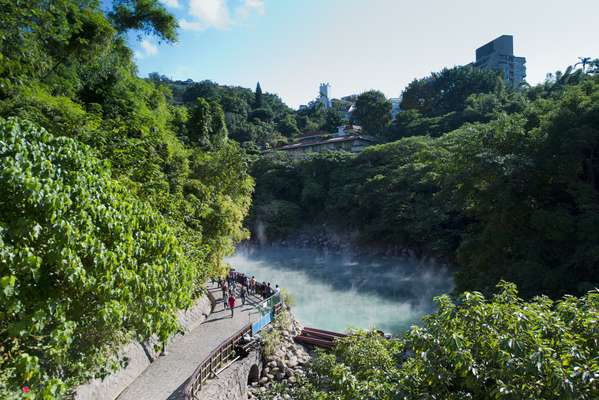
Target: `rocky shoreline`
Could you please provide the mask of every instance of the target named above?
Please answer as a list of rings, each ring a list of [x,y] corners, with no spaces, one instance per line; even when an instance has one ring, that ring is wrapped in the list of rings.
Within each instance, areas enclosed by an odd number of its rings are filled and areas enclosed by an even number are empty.
[[[295,344],[293,337],[301,332],[302,328],[301,324],[289,313],[290,319],[290,325],[279,330],[280,340],[275,351],[269,355],[263,355],[263,363],[264,367],[260,378],[257,382],[253,382],[248,388],[248,399],[260,399],[260,395],[267,392],[274,384],[279,383],[285,385],[294,385],[300,377],[304,376],[306,372],[305,367],[311,360],[311,356],[308,350],[301,345]],[[272,334],[278,327],[271,327],[267,334]],[[281,398],[287,400],[284,394]]]

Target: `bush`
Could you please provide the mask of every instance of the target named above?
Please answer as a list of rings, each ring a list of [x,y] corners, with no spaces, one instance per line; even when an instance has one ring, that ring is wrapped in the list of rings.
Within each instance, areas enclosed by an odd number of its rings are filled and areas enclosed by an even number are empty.
[[[580,298],[569,296],[555,302],[544,296],[526,302],[518,297],[515,285],[503,282],[497,286],[502,290],[490,299],[477,292],[465,292],[455,304],[447,295],[437,298],[439,311],[424,318],[423,327],[414,327],[400,340],[387,340],[378,334],[362,332],[341,340],[333,354],[323,353],[316,358],[308,375],[309,379],[297,393],[303,393],[299,399],[536,399],[599,399],[599,290]]]
[[[2,163],[0,178],[0,368],[0,388],[16,396],[24,385],[31,387],[31,394],[47,398],[60,397],[69,387],[95,375],[105,374],[120,344],[132,336],[144,339],[156,333],[163,341],[178,328],[174,311],[189,305],[195,271],[184,256],[172,233],[159,214],[134,197],[122,186],[111,179],[108,167],[91,155],[90,149],[72,139],[53,136],[27,122],[0,119],[0,156]]]

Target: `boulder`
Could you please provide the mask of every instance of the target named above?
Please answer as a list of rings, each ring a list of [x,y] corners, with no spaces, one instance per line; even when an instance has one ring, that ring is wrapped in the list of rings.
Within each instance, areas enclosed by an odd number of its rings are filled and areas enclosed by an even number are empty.
[[[294,356],[292,356],[287,363],[288,366],[292,368],[297,366],[298,364],[298,358]]]

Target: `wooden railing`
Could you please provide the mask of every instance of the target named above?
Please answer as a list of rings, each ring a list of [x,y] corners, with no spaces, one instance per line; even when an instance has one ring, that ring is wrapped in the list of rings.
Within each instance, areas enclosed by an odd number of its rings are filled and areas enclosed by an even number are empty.
[[[235,334],[221,343],[218,347],[213,350],[208,356],[196,369],[192,375],[188,380],[184,391],[186,400],[196,399],[196,395],[200,392],[203,384],[210,378],[214,377],[220,369],[225,367],[237,358],[236,348],[242,343],[244,335],[251,335],[251,323],[249,323]]]

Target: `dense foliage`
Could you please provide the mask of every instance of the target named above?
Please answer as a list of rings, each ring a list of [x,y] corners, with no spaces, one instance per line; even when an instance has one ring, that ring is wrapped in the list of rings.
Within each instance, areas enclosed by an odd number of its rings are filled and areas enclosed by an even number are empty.
[[[252,169],[257,183],[251,222],[254,230],[270,239],[294,231],[304,224],[326,224],[345,232],[359,232],[361,242],[411,248],[421,254],[434,254],[455,261],[462,268],[457,277],[458,291],[473,289],[489,293],[500,279],[516,282],[526,297],[542,294],[558,297],[568,293],[581,295],[599,284],[599,181],[599,76],[579,75],[570,83],[551,82],[524,93],[508,93],[499,87],[498,92],[484,95],[497,98],[496,104],[502,104],[500,98],[518,98],[518,105],[509,112],[501,106],[491,108],[488,122],[470,123],[440,137],[416,136],[369,148],[358,155],[343,153],[315,154],[301,160],[293,160],[282,154],[271,154],[258,161]],[[471,95],[467,102],[474,102],[481,95]]]
[[[364,133],[373,136],[384,136],[391,121],[391,104],[381,92],[372,90],[363,93],[358,96],[355,105],[356,109],[353,114],[353,118],[358,125],[362,126]]]
[[[157,0],[118,0],[106,14],[97,0],[63,0],[55,1],[0,1],[0,118],[19,117],[2,124],[2,161],[0,195],[0,280],[3,299],[0,303],[0,397],[8,398],[30,383],[30,397],[43,395],[50,399],[89,377],[102,375],[115,364],[112,356],[124,340],[156,334],[163,340],[176,329],[173,313],[200,293],[207,276],[223,270],[223,257],[233,251],[236,243],[248,235],[242,224],[250,205],[253,183],[247,172],[247,156],[236,142],[228,140],[224,114],[219,103],[208,102],[208,113],[202,114],[200,109],[173,104],[171,88],[157,81],[139,79],[124,37],[129,29],[167,41],[176,40],[176,21]]]
[[[523,98],[520,92],[509,91],[505,88],[502,80],[495,71],[481,69],[470,66],[461,66],[443,70],[430,76],[412,81],[402,94],[401,108],[404,111],[397,116],[393,126],[388,133],[388,139],[397,139],[405,137],[426,134],[435,137],[455,129],[468,122],[488,122],[501,112],[513,113],[521,110]]]
[[[333,353],[320,353],[313,362],[306,379],[298,386],[278,389],[293,394],[293,398],[300,400],[409,399],[548,399],[590,400],[599,397],[599,292],[593,291],[580,298],[569,296],[555,302],[544,296],[526,302],[519,298],[514,285],[502,282],[500,292],[489,299],[477,292],[465,292],[455,304],[448,296],[437,297],[438,311],[425,317],[422,326],[413,328],[401,338],[388,340],[374,332],[360,332],[339,341]]]
[[[150,75],[151,80],[172,90],[174,102],[181,104],[190,111],[197,107],[199,101],[203,100],[211,104],[220,106],[224,114],[224,118],[230,138],[240,143],[247,149],[252,152],[286,143],[287,139],[299,134],[295,113],[276,95],[268,93],[263,93],[259,83],[255,92],[245,88],[230,86],[222,86],[210,81],[195,82],[191,81],[172,81],[155,73]]]
[[[164,340],[177,329],[175,310],[188,306],[194,289],[196,270],[185,257],[179,244],[163,218],[129,193],[125,187],[112,179],[107,166],[91,155],[89,148],[70,138],[57,138],[26,123],[0,121],[0,156],[3,166],[0,176],[2,195],[0,202],[0,334],[3,356],[0,360],[0,369],[10,371],[10,381],[28,385],[48,395],[56,396],[63,392],[74,377],[86,376],[98,366],[106,365],[106,356],[115,352],[113,346],[132,333],[142,338],[157,334]]]

